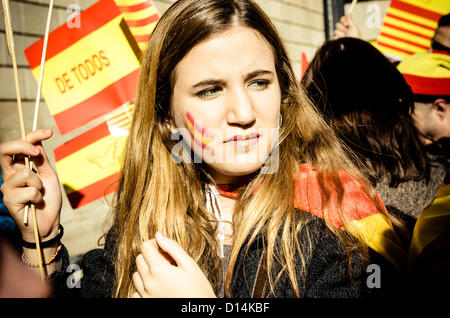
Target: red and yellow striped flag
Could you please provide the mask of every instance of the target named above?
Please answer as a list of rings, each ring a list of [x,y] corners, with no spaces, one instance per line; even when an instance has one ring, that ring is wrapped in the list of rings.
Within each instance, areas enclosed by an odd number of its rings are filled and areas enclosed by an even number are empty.
[[[114,0],[123,14],[127,23],[141,50],[144,50],[147,43],[159,19],[159,15],[156,8],[151,0]]]
[[[446,0],[392,0],[387,12],[376,43],[376,47],[384,54],[397,59],[402,59],[419,52],[427,51],[431,45],[431,40],[437,27],[438,21],[442,15],[449,13],[450,9],[450,1]]]
[[[106,121],[64,144],[54,149],[54,155],[58,174],[73,209],[78,208],[113,192],[117,189],[120,172],[123,153],[130,127],[134,104],[128,106],[124,106],[105,117]]]
[[[65,24],[52,31],[49,36],[43,81],[42,94],[61,134],[71,131],[94,119],[98,118],[127,102],[132,102],[135,96],[140,66],[139,57],[141,52],[120,11],[113,0],[100,0],[80,14],[81,28],[73,28]],[[24,51],[35,79],[39,78],[40,62],[43,43],[42,39],[29,47]]]
[[[324,208],[324,201],[318,179],[318,172],[309,165],[304,164],[300,166],[298,175],[296,176],[294,206],[298,209],[308,212],[322,218],[327,214],[330,225],[346,231],[359,239],[385,258],[399,270],[406,264],[406,252],[402,247],[395,234],[394,230],[390,221],[386,215],[382,213],[372,199],[364,192],[362,183],[358,181],[345,171],[339,171],[339,176],[343,186],[344,194],[341,204],[342,215],[338,208],[338,196],[336,192],[331,189],[327,212]],[[380,208],[387,214],[387,211],[381,199],[377,196],[377,202]]]

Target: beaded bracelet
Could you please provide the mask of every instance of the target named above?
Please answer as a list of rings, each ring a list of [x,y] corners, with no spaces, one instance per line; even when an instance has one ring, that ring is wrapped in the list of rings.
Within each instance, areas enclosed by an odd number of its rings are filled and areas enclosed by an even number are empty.
[[[62,247],[62,244],[59,244],[55,252],[51,258],[47,261],[46,260],[45,265],[49,265],[53,263],[58,255]],[[34,264],[30,263],[25,259],[24,254],[23,252],[22,255],[22,260],[25,265],[36,268],[39,267],[39,264]]]

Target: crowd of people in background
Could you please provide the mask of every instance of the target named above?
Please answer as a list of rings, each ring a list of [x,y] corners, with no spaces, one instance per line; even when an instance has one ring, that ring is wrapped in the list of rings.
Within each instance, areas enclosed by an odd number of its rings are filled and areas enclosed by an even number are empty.
[[[398,63],[390,60],[369,43],[359,38],[360,33],[351,16],[344,16],[336,26],[333,40],[328,40],[319,48],[300,82],[295,83],[282,43],[257,6],[244,0],[200,1],[194,6],[189,1],[181,0],[164,14],[155,30],[143,64],[138,101],[126,153],[123,174],[114,207],[117,213],[113,227],[107,235],[105,252],[98,250],[87,253],[82,262],[84,271],[81,292],[63,287],[67,278],[62,269],[68,264],[68,253],[63,246],[46,253],[47,258],[57,255],[47,289],[31,294],[21,293],[19,280],[15,285],[5,279],[16,262],[15,273],[30,273],[31,252],[14,261],[14,250],[21,254],[24,230],[9,213],[20,213],[25,203],[12,197],[22,196],[16,189],[32,186],[42,189],[43,182],[29,176],[19,179],[12,156],[31,152],[31,145],[49,138],[52,134],[37,133],[24,142],[0,146],[0,158],[6,203],[0,205],[1,254],[0,273],[0,296],[39,296],[134,297],[157,296],[151,288],[161,278],[152,273],[151,257],[157,258],[157,248],[164,249],[185,273],[196,278],[188,282],[199,286],[198,297],[218,296],[247,297],[275,296],[280,297],[349,297],[415,295],[420,294],[435,295],[450,282],[450,13],[441,18],[429,51],[416,54]],[[240,172],[209,174],[208,166],[214,172],[233,169],[208,163],[197,170],[184,163],[176,167],[160,163],[172,157],[159,154],[171,143],[164,138],[171,132],[162,126],[173,118],[176,126],[184,82],[178,78],[180,73],[190,77],[189,64],[198,66],[196,58],[209,58],[222,43],[237,45],[244,40],[262,55],[229,55],[218,63],[226,66],[227,59],[258,60],[267,74],[251,84],[258,94],[279,82],[281,105],[267,121],[280,128],[280,158],[282,179],[275,179],[242,169],[250,178],[235,178]],[[333,227],[334,216],[321,215],[318,219],[297,211],[313,212],[311,201],[296,203],[297,212],[279,217],[281,208],[290,209],[281,202],[266,202],[262,195],[290,193],[288,171],[300,162],[302,180],[312,187],[318,177],[317,189],[323,190],[332,212],[335,190],[337,210],[345,210],[349,200],[363,200],[366,207],[387,215],[394,232],[384,235],[396,242],[388,257],[369,247],[368,254],[361,242]],[[226,220],[234,225],[231,242],[214,240],[221,227],[208,225],[208,211],[227,213],[227,203],[246,217],[231,216]],[[353,286],[352,276],[366,283],[367,273],[356,268],[368,263],[382,264],[383,291],[379,293]],[[245,129],[260,119],[252,117],[243,108],[232,110],[226,119],[230,126]],[[139,209],[153,210],[150,205],[160,208],[187,210],[186,216],[155,213],[139,216]],[[222,97],[232,84],[231,79],[228,87],[219,83],[201,93],[208,98]],[[175,186],[161,186],[169,176],[192,188],[183,195]],[[255,97],[244,97],[236,93],[234,102],[242,106],[263,102]],[[136,163],[147,162],[148,179],[135,173]],[[160,193],[167,201],[153,200],[149,189],[161,191],[166,187],[176,190]],[[58,220],[48,224],[47,237],[58,235]],[[264,288],[258,291],[261,264],[266,265]],[[219,191],[196,188],[198,184],[208,184],[211,178]],[[263,218],[251,222],[246,208],[256,210]],[[246,260],[242,247],[247,238],[250,242],[247,247],[251,260]],[[342,170],[347,171],[356,181],[343,182]],[[179,56],[165,55],[169,47],[177,47]],[[166,35],[172,33],[184,36],[185,40],[174,40]],[[200,198],[205,194],[210,205],[203,209]],[[245,283],[245,272],[254,283],[250,287]],[[272,48],[274,57],[264,54],[266,47]],[[169,174],[158,178],[150,177],[151,173]],[[154,65],[159,65],[158,74],[150,73]],[[36,203],[47,199],[35,194]],[[4,246],[7,241],[13,244],[11,249]],[[194,8],[205,16],[197,17]],[[342,265],[332,268],[331,261]],[[191,33],[180,28],[192,27]],[[225,268],[230,262],[234,271]],[[233,248],[233,240],[241,245]],[[188,110],[195,115],[195,106]],[[270,57],[275,61],[272,71]],[[291,193],[301,193],[296,187]],[[349,268],[350,274],[341,274]],[[175,68],[178,77],[171,73]]]

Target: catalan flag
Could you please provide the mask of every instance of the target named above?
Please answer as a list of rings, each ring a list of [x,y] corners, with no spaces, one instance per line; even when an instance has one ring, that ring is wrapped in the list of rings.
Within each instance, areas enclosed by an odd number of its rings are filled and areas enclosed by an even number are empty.
[[[98,118],[128,102],[132,102],[135,96],[140,66],[139,60],[141,52],[119,9],[113,0],[101,0],[82,12],[80,18],[81,28],[71,28],[65,23],[50,33],[48,43],[42,91],[43,96],[61,134],[71,131],[94,119]],[[24,52],[34,76],[37,80],[39,75],[43,38],[29,47]]]
[[[159,19],[159,15],[156,8],[153,4],[152,0],[114,0],[123,14],[127,23],[141,50],[144,50],[147,43]]]
[[[435,32],[440,17],[450,12],[450,1],[446,0],[392,0],[388,9],[375,46],[384,54],[400,60],[416,53],[426,51],[431,47],[431,40]]]
[[[78,136],[66,143],[54,149],[54,155],[57,171],[71,205],[75,209],[101,198],[104,196],[113,192],[117,189],[120,172],[123,153],[131,123],[132,114],[134,109],[134,104],[130,105],[124,106],[108,115],[103,123]]]

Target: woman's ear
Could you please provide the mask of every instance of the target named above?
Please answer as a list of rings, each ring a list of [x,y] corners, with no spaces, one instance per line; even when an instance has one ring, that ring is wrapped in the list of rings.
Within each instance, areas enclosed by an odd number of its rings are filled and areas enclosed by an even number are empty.
[[[440,98],[438,99],[436,99],[433,103],[433,107],[441,119],[446,118],[448,112],[450,111],[447,103],[444,99]]]
[[[172,116],[164,120],[164,123],[166,127],[170,130],[172,134],[174,134],[178,132],[177,128],[175,124],[174,118]]]

